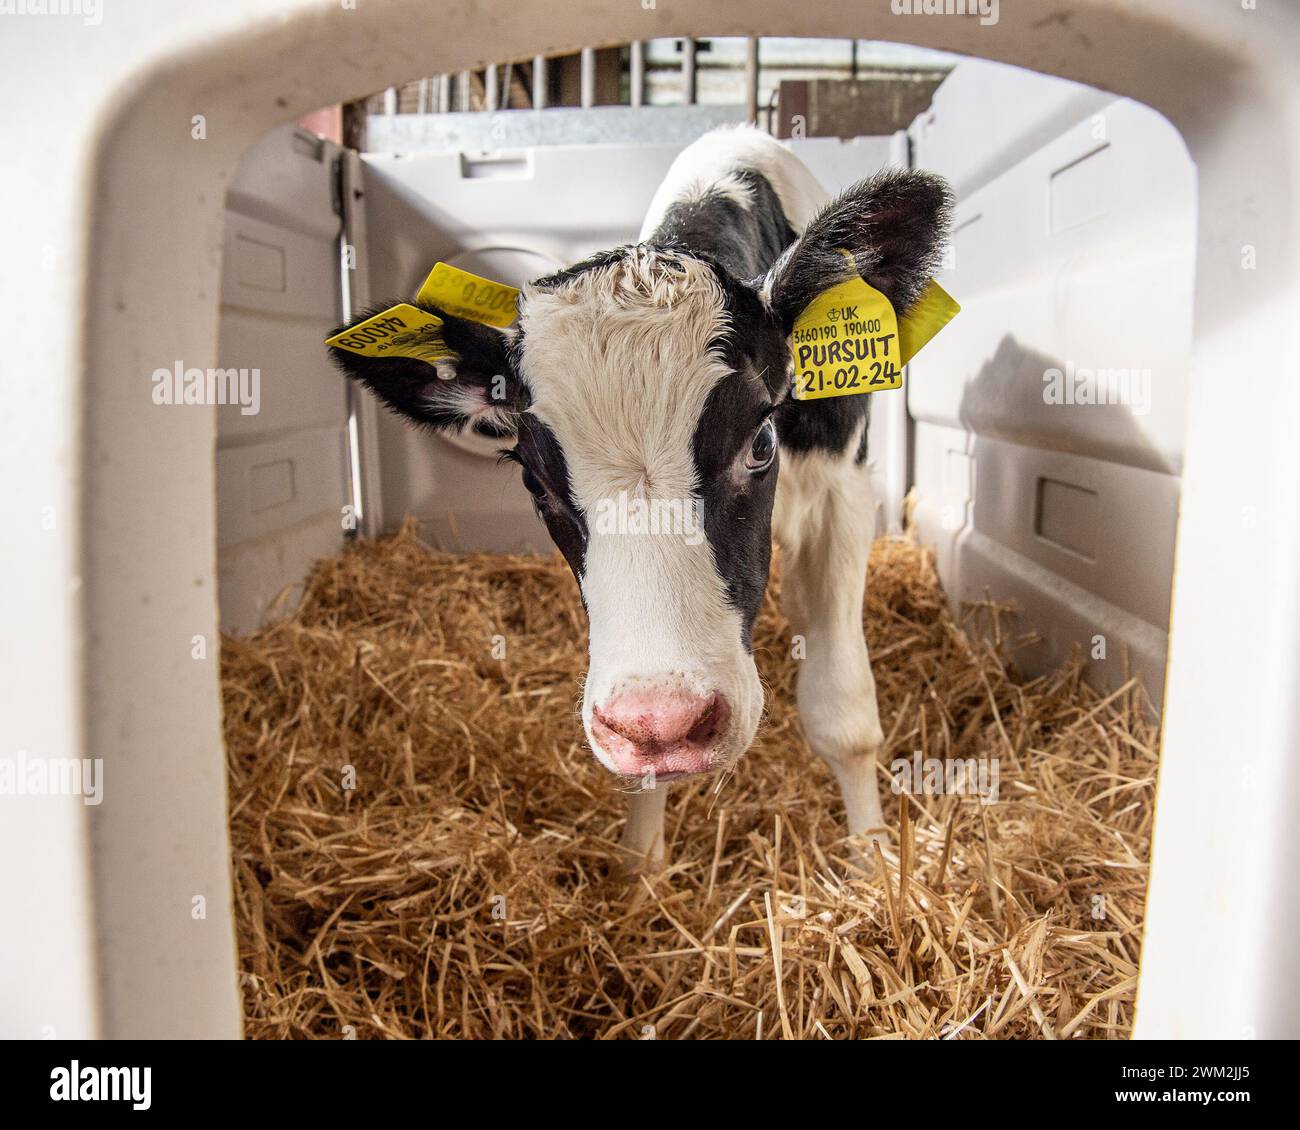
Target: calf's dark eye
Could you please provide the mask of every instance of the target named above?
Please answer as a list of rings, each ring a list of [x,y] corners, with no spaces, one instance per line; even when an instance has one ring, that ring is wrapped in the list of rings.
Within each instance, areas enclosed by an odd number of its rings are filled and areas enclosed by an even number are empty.
[[[777,450],[777,442],[774,422],[769,417],[754,435],[746,462],[746,469],[756,474],[766,469],[771,465]]]

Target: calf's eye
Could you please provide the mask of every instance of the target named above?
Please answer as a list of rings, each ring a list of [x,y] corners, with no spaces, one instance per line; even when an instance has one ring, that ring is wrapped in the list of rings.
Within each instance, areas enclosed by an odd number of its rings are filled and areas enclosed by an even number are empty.
[[[769,417],[754,435],[746,462],[746,469],[753,473],[758,473],[767,469],[773,461],[777,450],[777,442],[774,422]]]

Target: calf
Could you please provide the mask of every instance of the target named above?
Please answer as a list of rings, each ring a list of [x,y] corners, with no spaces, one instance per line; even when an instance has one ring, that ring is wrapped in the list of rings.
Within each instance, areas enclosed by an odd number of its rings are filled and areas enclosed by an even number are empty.
[[[522,289],[516,328],[502,332],[425,306],[443,320],[443,349],[429,359],[366,357],[335,349],[337,363],[400,414],[441,431],[469,429],[515,441],[505,456],[521,466],[523,482],[579,583],[590,623],[590,659],[581,716],[591,750],[606,769],[644,785],[633,794],[623,845],[633,859],[662,858],[665,780],[730,768],[753,741],[764,703],[750,638],[767,580],[773,534],[782,548],[784,606],[807,651],[798,676],[798,705],[807,741],[833,770],[843,794],[850,834],[880,835],[883,829],[875,766],[883,738],[861,617],[874,514],[866,460],[870,395],[794,401],[789,337],[796,318],[820,292],[857,272],[887,297],[900,317],[914,304],[934,269],[949,216],[949,191],[940,179],[914,171],[884,171],[830,201],[807,168],[782,145],[752,128],[710,132],[681,153],[654,197],[638,243],[606,251]],[[609,517],[657,506],[659,515],[701,515],[701,528],[681,523],[610,522]]]

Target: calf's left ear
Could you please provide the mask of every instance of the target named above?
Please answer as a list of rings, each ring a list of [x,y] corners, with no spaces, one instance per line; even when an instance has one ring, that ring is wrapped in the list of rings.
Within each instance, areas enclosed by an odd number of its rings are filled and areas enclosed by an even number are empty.
[[[951,221],[952,195],[946,181],[936,175],[914,170],[887,170],[854,184],[823,208],[760,283],[761,295],[789,333],[797,317],[820,293],[850,278],[852,269],[886,297],[900,318],[912,307],[938,266]]]
[[[336,366],[347,376],[363,384],[387,406],[410,421],[445,432],[473,431],[502,439],[515,433],[519,413],[527,407],[527,396],[512,364],[513,333],[457,317],[426,303],[406,303],[370,311],[331,336],[329,353]],[[389,328],[394,314],[411,323]],[[357,349],[334,343],[355,341]],[[377,327],[366,331],[366,327],[378,319]]]

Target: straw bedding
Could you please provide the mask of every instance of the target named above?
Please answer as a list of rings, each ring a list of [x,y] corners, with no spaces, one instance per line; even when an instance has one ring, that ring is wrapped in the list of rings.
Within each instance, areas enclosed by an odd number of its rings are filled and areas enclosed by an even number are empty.
[[[795,660],[774,577],[753,638],[769,701],[758,741],[727,779],[673,784],[667,808],[668,867],[658,875],[627,878],[614,865],[625,805],[617,783],[583,747],[576,706],[585,663],[585,619],[573,579],[559,558],[431,552],[410,523],[392,539],[360,544],[318,565],[294,614],[246,639],[225,639],[222,662],[238,936],[246,1032],[252,1038],[1126,1038],[1131,1028],[1152,816],[1155,732],[1132,684],[1104,697],[1086,686],[1079,665],[1027,682],[1013,670],[1006,609],[977,607],[996,643],[979,643],[952,621],[927,552],[907,539],[879,539],[874,551],[865,618],[887,743],[880,765],[886,815],[899,838],[863,859],[845,841],[835,782],[802,740],[794,704]],[[987,807],[971,796],[893,796],[888,765],[919,750],[927,757],[1000,758],[1000,801]]]

